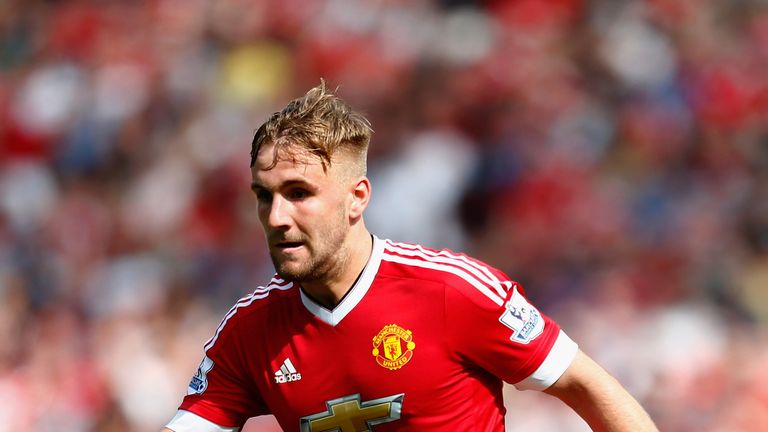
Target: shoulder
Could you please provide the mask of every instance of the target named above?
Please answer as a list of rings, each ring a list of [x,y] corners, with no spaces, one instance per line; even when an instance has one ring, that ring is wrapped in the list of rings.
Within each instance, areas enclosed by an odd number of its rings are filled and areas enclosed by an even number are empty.
[[[273,303],[278,302],[292,295],[294,290],[294,283],[283,279],[275,274],[268,284],[257,287],[254,291],[238,300],[232,307],[227,314],[227,316],[238,314],[242,316],[262,309]]]
[[[221,335],[223,331],[232,331],[239,326],[239,324],[252,318],[267,310],[268,306],[285,300],[293,295],[296,288],[292,282],[283,280],[280,276],[275,275],[268,284],[258,287],[251,293],[238,300],[229,310],[222,319],[213,336],[206,344],[206,350],[214,345]]]
[[[434,249],[411,243],[402,243],[385,240],[382,260],[385,267],[382,272],[389,276],[404,277],[420,280],[427,280],[440,282],[449,290],[455,292],[482,306],[495,307],[502,306],[509,291],[514,285],[503,272],[481,261],[464,254],[447,249]]]

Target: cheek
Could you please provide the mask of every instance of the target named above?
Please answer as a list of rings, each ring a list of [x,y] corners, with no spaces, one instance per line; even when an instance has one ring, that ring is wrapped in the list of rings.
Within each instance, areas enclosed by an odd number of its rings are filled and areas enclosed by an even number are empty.
[[[263,206],[259,206],[257,212],[257,216],[259,221],[263,228],[266,228],[268,219],[269,217],[269,210],[266,208],[261,207]]]
[[[293,221],[301,231],[307,232],[314,231],[318,236],[325,237],[332,237],[336,233],[344,229],[347,218],[347,203],[342,199],[338,199],[331,200],[325,200],[321,199],[303,202],[302,205],[294,207]]]
[[[328,215],[328,221],[329,229],[336,233],[343,232],[347,231],[349,227],[348,220],[348,208],[345,203],[340,203],[334,208],[329,210]]]

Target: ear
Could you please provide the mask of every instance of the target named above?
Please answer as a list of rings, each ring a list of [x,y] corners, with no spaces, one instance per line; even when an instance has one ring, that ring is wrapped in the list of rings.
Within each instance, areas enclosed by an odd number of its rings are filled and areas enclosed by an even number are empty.
[[[368,205],[371,194],[371,185],[369,179],[363,176],[358,178],[356,182],[355,182],[351,191],[351,197],[352,201],[350,207],[350,211],[349,216],[351,220],[356,220],[362,217],[364,211]]]

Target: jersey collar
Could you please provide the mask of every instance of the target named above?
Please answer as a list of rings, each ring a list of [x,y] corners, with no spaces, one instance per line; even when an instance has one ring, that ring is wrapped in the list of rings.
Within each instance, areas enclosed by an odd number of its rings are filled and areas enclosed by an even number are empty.
[[[361,275],[350,290],[333,310],[329,310],[315,302],[312,298],[305,294],[303,290],[299,290],[302,303],[308,311],[324,322],[334,327],[344,319],[364,297],[369,289],[378,271],[382,258],[384,247],[384,242],[372,234],[373,242],[372,253]]]

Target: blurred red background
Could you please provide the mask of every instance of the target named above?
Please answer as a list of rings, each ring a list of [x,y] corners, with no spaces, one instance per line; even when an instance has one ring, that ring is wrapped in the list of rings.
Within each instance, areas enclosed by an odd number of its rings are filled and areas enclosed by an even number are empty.
[[[759,0],[538,1],[466,0],[285,0],[19,1],[0,2],[0,338],[0,431],[156,431],[171,418],[202,355],[202,347],[229,306],[272,275],[248,186],[249,144],[254,130],[270,114],[324,79],[371,119],[375,131],[369,169],[375,195],[366,220],[377,236],[463,250],[500,268],[524,285],[531,298],[637,397],[664,431],[754,431],[768,428],[768,62],[768,7]],[[587,431],[586,425],[555,399],[509,390],[508,431]],[[255,420],[245,430],[267,430]]]

